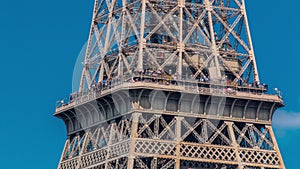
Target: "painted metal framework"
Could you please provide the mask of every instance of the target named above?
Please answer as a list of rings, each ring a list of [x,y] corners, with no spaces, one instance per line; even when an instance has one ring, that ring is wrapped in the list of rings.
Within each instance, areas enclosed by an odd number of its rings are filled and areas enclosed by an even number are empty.
[[[244,0],[148,0],[96,0],[94,8],[93,17],[84,63],[79,91],[83,91],[107,79],[121,77],[125,75],[131,75],[135,72],[141,72],[147,69],[151,68],[175,74],[180,79],[198,79],[205,76],[216,79],[227,76],[227,80],[240,84],[259,83],[259,78],[246,13]]]
[[[122,84],[100,91],[95,91],[79,97],[69,104],[57,108],[55,115],[63,120],[67,126],[68,136],[58,169],[85,168],[177,168],[209,168],[270,168],[285,169],[271,125],[272,116],[277,108],[283,106],[281,98],[275,95],[269,95],[261,93],[246,92],[226,93],[224,88],[220,90],[213,89],[209,92],[202,89],[185,86],[185,92],[180,92],[178,85],[155,84],[147,82],[129,82],[131,86]]]
[[[54,115],[65,122],[68,137],[57,169],[121,169],[125,168],[150,169],[237,169],[285,169],[284,164],[271,125],[274,112],[284,105],[281,96],[266,94],[266,86],[260,85],[245,8],[244,0],[137,0],[95,0],[93,16],[80,84],[79,92],[71,94],[72,100],[57,107]],[[159,71],[160,75],[153,75]],[[151,70],[152,74],[146,72]]]

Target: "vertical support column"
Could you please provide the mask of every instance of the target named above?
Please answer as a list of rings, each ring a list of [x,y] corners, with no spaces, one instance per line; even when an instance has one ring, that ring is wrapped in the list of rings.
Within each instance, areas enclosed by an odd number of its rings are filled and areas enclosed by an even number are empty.
[[[151,162],[151,169],[157,169],[157,157],[153,157],[152,161]]]
[[[267,130],[268,129],[270,136],[271,137],[274,148],[277,153],[280,163],[280,167],[281,169],[285,169],[285,167],[284,162],[280,153],[280,151],[276,140],[275,135],[273,131],[272,126],[266,125]]]
[[[126,14],[127,2],[126,0],[122,0],[122,5],[123,3],[122,10],[122,23],[121,38],[121,45],[124,45],[125,41],[125,37],[126,25],[126,16],[125,18]]]
[[[141,113],[138,113],[136,112],[132,114],[132,119],[131,134],[130,147],[128,156],[128,160],[127,169],[133,169],[134,167],[135,150],[135,143],[137,136],[138,138],[137,132],[138,128],[139,118],[141,115]]]
[[[84,138],[81,149],[79,153],[78,159],[78,163],[76,167],[76,169],[78,169],[83,168],[81,166],[82,162],[81,157],[83,154],[86,148],[89,137],[89,131],[90,130],[86,131],[85,135],[83,136]]]
[[[181,140],[182,142],[181,137],[181,123],[183,119],[183,117],[179,117],[177,116],[175,117],[176,119],[176,127],[175,131],[176,133],[176,137],[175,139],[177,143],[176,144],[176,154],[175,165],[175,169],[180,169],[180,152]]]
[[[182,66],[183,52],[184,48],[183,39],[183,9],[185,5],[185,1],[184,0],[180,0],[178,1],[179,11],[179,16],[180,14],[179,19],[179,43],[177,47],[177,48],[179,52],[178,63],[177,68],[178,78],[181,79],[182,77]]]
[[[154,127],[154,132],[153,130],[154,134],[154,138],[156,139],[159,139],[158,134],[159,136],[159,127],[160,119],[161,115],[157,114],[154,115],[156,119],[155,118]]]
[[[110,168],[108,167],[109,163],[108,165],[109,162],[108,162],[110,158],[111,148],[112,141],[114,134],[115,130],[114,132],[115,123],[110,124],[111,128],[110,127],[109,139],[107,145],[107,153],[105,161],[105,169],[106,169]]]
[[[216,68],[214,71],[216,71],[215,74],[216,72],[216,77],[213,77],[219,79],[221,78],[220,68],[219,67],[219,63],[218,59],[219,53],[217,50],[215,39],[215,37],[214,33],[215,33],[213,25],[212,15],[211,11],[213,10],[212,7],[211,2],[208,0],[204,0],[205,2],[205,7],[207,11],[208,15],[208,20],[210,33],[211,41],[211,46],[212,54],[214,55],[214,59]],[[210,74],[212,74],[211,72]]]
[[[118,67],[119,65],[118,72],[118,77],[124,76],[123,75],[123,64],[122,47],[120,47],[124,45],[125,27],[126,29],[125,23],[126,7],[126,1],[124,0],[122,0],[123,5],[122,10],[122,21],[121,36],[119,48],[119,62]],[[124,59],[126,59],[125,57]]]
[[[104,63],[105,65],[104,60],[101,61],[100,73],[98,81],[98,84],[103,81],[104,73],[103,75],[104,69]]]
[[[138,64],[137,67],[138,71],[143,71],[143,50],[145,41],[144,38],[145,21],[145,16],[146,4],[146,0],[142,0],[142,4],[141,19],[140,31],[139,46]]]
[[[106,54],[108,50],[108,48],[110,44],[109,45],[109,40],[111,36],[111,30],[112,25],[114,5],[116,0],[111,0],[113,1],[109,4],[107,3],[108,8],[109,10],[108,19],[108,23],[106,35],[105,39],[104,48],[104,54]],[[109,0],[110,1],[105,1],[107,2],[111,1]]]
[[[245,6],[245,2],[246,1],[242,0],[242,5],[240,6],[242,14],[244,15],[245,26],[246,30],[249,43],[251,49],[250,50],[249,56],[252,61],[253,66],[254,70],[254,80],[255,82],[259,82],[259,78],[257,66],[255,58],[254,53],[253,47],[252,40],[250,32],[250,28],[249,27],[247,15]]]
[[[127,18],[125,18],[126,12],[126,0],[122,0],[123,7],[122,8],[122,21],[121,36],[119,48],[119,64],[118,73],[118,77],[123,77],[123,59],[127,59],[125,58],[123,58],[122,52],[122,47],[120,46],[123,46],[125,41],[125,35],[126,23],[125,19]]]
[[[118,77],[121,77],[123,74],[123,65],[122,58],[123,60],[122,55],[122,54],[119,53],[119,57],[118,60],[119,58],[118,63],[119,61],[118,66]]]
[[[66,153],[67,149],[70,145],[70,138],[68,138],[65,143],[63,151],[61,155],[57,169],[60,169],[60,166],[63,160]]]
[[[84,63],[85,63],[89,56],[92,40],[94,23],[95,24],[94,22],[97,15],[97,11],[96,13],[98,6],[98,0],[95,0],[94,4],[93,15],[92,23],[91,23],[89,35],[88,41],[87,48],[85,55]],[[79,92],[82,92],[84,90],[85,74],[86,72],[85,71],[86,69],[84,68],[82,71],[80,83],[79,90]],[[85,64],[83,65],[85,66]]]
[[[237,143],[234,132],[232,125],[233,125],[233,122],[225,122],[227,125],[230,138],[232,142],[231,146],[233,147],[236,155],[236,159],[238,163],[238,169],[243,169],[243,164],[242,166],[241,161],[238,150],[239,145]]]

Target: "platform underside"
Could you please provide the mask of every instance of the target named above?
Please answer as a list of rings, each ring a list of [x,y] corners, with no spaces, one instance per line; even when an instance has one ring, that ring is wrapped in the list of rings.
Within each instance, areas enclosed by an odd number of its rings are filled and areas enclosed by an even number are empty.
[[[207,95],[188,91],[180,92],[169,90],[158,90],[139,88],[127,90],[120,90],[104,94],[99,97],[86,102],[75,101],[78,106],[71,107],[58,111],[55,115],[63,119],[67,126],[68,136],[59,166],[60,169],[84,168],[142,168],[147,169],[162,168],[219,169],[238,168],[285,168],[271,127],[271,121],[274,111],[281,106],[280,102],[272,101],[265,99],[243,99],[231,94],[215,94]]]

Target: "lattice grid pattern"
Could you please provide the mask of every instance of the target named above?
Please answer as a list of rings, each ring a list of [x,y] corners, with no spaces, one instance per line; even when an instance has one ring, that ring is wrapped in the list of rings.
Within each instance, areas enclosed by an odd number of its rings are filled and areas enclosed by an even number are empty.
[[[212,147],[204,145],[194,145],[186,143],[182,144],[181,145],[180,151],[182,157],[186,157],[193,158],[201,160],[202,159],[208,159],[232,161],[236,161],[236,157],[233,148],[217,147]]]
[[[78,158],[74,158],[69,160],[63,161],[64,162],[60,163],[59,168],[62,169],[73,169],[77,167],[78,163]]]
[[[198,168],[201,169],[236,169],[237,167],[237,165],[224,164],[212,163],[202,162],[190,161],[182,160],[180,164],[180,168],[185,169],[193,168],[198,169]]]
[[[240,156],[242,160],[242,162],[249,163],[260,164],[275,165],[275,166],[280,164],[279,156],[278,155],[276,151],[268,151],[250,150],[240,149],[239,152]]]
[[[166,155],[175,156],[176,146],[176,144],[169,143],[165,142],[155,141],[148,140],[140,141],[138,140],[136,143],[135,151],[138,153],[151,154],[162,155]]]
[[[150,113],[143,114],[141,112],[137,118],[135,123],[131,120],[126,119],[122,122],[112,123],[105,128],[101,126],[92,132],[88,130],[81,138],[79,134],[70,141],[67,141],[65,155],[60,165],[59,169],[84,168],[96,167],[102,165],[107,166],[104,168],[114,168],[122,165],[116,160],[131,153],[133,147],[132,153],[144,157],[135,160],[134,164],[136,168],[152,169],[150,163],[157,167],[163,160],[156,159],[156,157],[162,157],[172,159],[162,166],[173,166],[175,159],[183,160],[190,159],[191,161],[204,163],[210,161],[219,164],[225,161],[238,165],[240,162],[246,164],[250,167],[254,167],[260,165],[267,167],[275,167],[280,168],[281,162],[277,151],[260,148],[262,146],[255,146],[248,148],[243,148],[238,146],[234,146],[235,141],[237,145],[242,144],[242,139],[248,138],[248,141],[254,145],[265,143],[272,142],[270,135],[270,127],[260,126],[243,123],[221,121],[217,124],[215,120],[207,119],[195,119],[193,120],[189,117],[168,116]],[[221,145],[214,143],[217,138],[223,140]],[[195,142],[189,142],[183,141],[187,138],[193,138]],[[163,137],[167,132],[173,139]],[[142,137],[144,132],[148,132],[147,138]],[[251,132],[256,133],[251,136],[244,133]],[[136,132],[132,131],[134,124],[136,124]],[[127,133],[136,133],[129,137]],[[78,153],[75,157],[74,152]],[[103,145],[99,145],[102,141]]]
[[[139,101],[128,96],[137,94],[133,85],[127,96],[114,99],[108,96],[113,93],[117,96],[118,92],[111,90],[113,86],[124,85],[118,82],[125,80],[126,83],[130,81],[159,81],[166,83],[174,82],[174,88],[163,88],[159,85],[137,88],[157,88],[161,91],[178,90],[181,83],[191,82],[198,85],[181,88],[203,95],[218,95],[223,93],[225,89],[205,89],[199,86],[204,84],[211,86],[223,84],[227,87],[238,86],[239,90],[243,90],[242,86],[247,86],[247,91],[258,91],[260,87],[265,88],[260,83],[245,7],[245,0],[99,0],[95,0],[92,21],[80,80],[79,90],[75,94],[82,97],[55,114],[59,117],[67,116],[65,120],[72,124],[70,136],[66,142],[58,169],[86,168],[113,169],[129,168],[154,169],[160,169],[187,167],[195,167],[209,169],[254,168],[258,166],[285,169],[271,126],[267,126],[271,121],[258,121],[261,119],[246,119],[242,115],[249,111],[246,105],[255,99],[259,99],[260,103],[253,111],[257,111],[255,117],[260,117],[259,109],[263,109],[270,114],[269,120],[273,112],[282,105],[282,99],[253,98],[249,95],[243,95],[239,92],[232,92],[234,101],[227,106],[229,113],[228,117],[222,116],[208,103],[211,99],[206,99],[202,117],[192,113],[182,113],[178,108],[174,108],[177,96],[173,96],[165,101],[161,99],[154,99],[148,107],[150,112],[141,112]],[[106,104],[97,103],[107,115],[103,119],[97,116],[99,121],[94,118],[87,118],[86,123],[81,123],[77,116],[73,119],[72,111],[74,107],[79,111],[85,112],[84,105],[77,105],[82,103],[91,101],[97,97]],[[240,96],[246,101],[245,105],[238,105]],[[128,113],[129,118],[116,117],[123,113]],[[206,113],[208,109],[215,112],[213,117]],[[264,107],[263,102],[272,103]],[[233,111],[241,116],[233,116]],[[99,91],[97,94],[89,91]],[[87,111],[91,114],[96,112]],[[125,102],[123,98],[128,98]]]
[[[84,168],[85,167],[93,166],[94,165],[98,163],[103,162],[106,158],[107,154],[107,150],[98,150],[98,151],[85,155],[81,158],[82,162],[81,166]]]

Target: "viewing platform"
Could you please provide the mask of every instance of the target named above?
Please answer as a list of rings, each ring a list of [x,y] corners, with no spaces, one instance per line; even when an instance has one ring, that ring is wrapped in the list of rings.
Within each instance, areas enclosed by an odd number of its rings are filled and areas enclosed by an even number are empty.
[[[55,114],[58,114],[69,109],[88,102],[115,92],[120,90],[133,89],[140,89],[144,88],[156,90],[170,91],[187,93],[225,97],[247,99],[262,101],[274,102],[278,103],[283,106],[284,105],[283,100],[280,94],[276,93],[272,94],[269,93],[266,85],[258,85],[256,86],[251,84],[249,85],[236,85],[220,82],[216,83],[216,81],[177,80],[173,79],[148,76],[141,76],[136,76],[121,78],[112,79],[111,81],[106,81],[105,83],[96,85],[90,89],[83,92],[77,92],[70,94],[70,97],[57,101]]]

